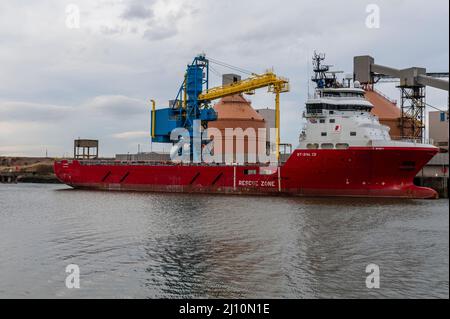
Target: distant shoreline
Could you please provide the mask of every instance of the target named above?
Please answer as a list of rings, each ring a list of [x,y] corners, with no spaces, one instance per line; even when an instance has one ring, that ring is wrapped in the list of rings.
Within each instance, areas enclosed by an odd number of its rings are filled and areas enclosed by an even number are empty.
[[[54,158],[38,157],[3,156],[0,156],[0,183],[61,183],[54,174],[53,167]]]

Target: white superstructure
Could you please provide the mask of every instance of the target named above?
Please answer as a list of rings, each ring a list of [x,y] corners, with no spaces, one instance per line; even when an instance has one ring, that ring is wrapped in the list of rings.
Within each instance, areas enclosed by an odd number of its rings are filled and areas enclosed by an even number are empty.
[[[364,90],[359,88],[344,88],[325,88],[317,89],[314,97],[309,99],[306,103],[306,109],[304,116],[307,122],[300,136],[300,143],[299,148],[306,149],[346,149],[350,147],[408,147],[412,146],[417,147],[423,146],[430,147],[430,145],[421,144],[413,142],[397,141],[392,141],[389,132],[389,127],[381,124],[376,116],[370,113],[373,106],[364,96]]]

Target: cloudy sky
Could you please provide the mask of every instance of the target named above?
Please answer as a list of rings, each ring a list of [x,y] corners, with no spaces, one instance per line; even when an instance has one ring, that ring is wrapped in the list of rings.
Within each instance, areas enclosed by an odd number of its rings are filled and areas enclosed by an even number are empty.
[[[295,144],[301,124],[300,119],[307,93],[308,74],[312,52],[316,50],[327,53],[327,62],[346,72],[352,73],[352,56],[371,53],[378,63],[399,67],[424,66],[429,71],[449,71],[449,5],[447,0],[330,0],[326,1],[198,0],[149,0],[145,1],[105,0],[2,0],[0,4],[0,155],[44,155],[47,149],[50,156],[71,155],[73,138],[99,138],[101,155],[110,156],[116,153],[136,152],[138,143],[144,151],[150,150],[149,127],[149,99],[154,98],[161,107],[174,98],[183,76],[186,64],[198,53],[204,52],[211,57],[256,72],[273,67],[276,73],[290,79],[292,92],[282,95],[282,136],[284,141]],[[365,22],[367,17],[366,6],[376,3],[380,9],[380,28],[367,28]],[[428,103],[446,108],[447,94],[429,88]],[[251,100],[255,107],[273,107],[273,97],[262,90]],[[396,99],[398,93],[392,83],[379,88]],[[212,76],[212,86],[220,83],[219,76]],[[226,69],[215,67],[220,72],[230,72]],[[79,9],[79,21],[75,16]]]

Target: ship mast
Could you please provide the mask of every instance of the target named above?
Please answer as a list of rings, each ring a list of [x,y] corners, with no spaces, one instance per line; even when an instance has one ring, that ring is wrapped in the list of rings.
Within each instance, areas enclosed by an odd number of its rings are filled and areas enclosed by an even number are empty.
[[[336,78],[336,74],[342,71],[330,71],[330,67],[333,65],[326,65],[321,63],[325,60],[325,53],[318,53],[314,52],[313,59],[313,67],[314,75],[311,80],[316,83],[316,87],[319,89],[328,88],[335,88],[340,86]]]

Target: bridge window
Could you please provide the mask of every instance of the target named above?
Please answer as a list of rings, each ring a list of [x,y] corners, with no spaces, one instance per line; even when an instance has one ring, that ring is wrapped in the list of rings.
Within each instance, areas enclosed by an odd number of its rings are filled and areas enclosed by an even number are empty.
[[[321,136],[327,136],[327,132],[321,132]]]
[[[324,92],[323,95],[323,97],[339,97],[340,95],[340,93],[338,92]]]
[[[333,114],[332,110],[345,111],[363,111],[367,112],[371,110],[372,106],[368,105],[361,105],[355,104],[357,105],[345,104],[339,104],[339,105],[323,103],[312,103],[306,105],[307,111],[309,113],[322,113],[322,110],[330,110],[329,114]]]
[[[343,92],[339,95],[342,97],[364,97],[363,93],[355,92]]]

